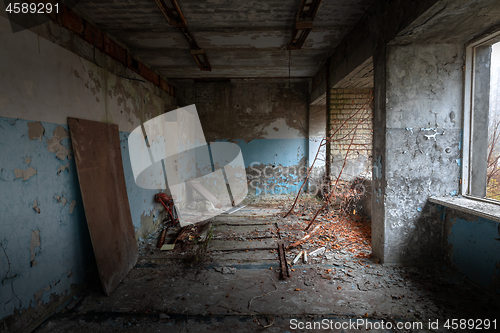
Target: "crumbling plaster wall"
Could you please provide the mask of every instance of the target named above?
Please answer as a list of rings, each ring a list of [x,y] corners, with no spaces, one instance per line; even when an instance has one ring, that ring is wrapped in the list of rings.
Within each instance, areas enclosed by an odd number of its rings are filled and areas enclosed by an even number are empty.
[[[374,254],[386,262],[412,262],[416,260],[441,258],[442,224],[438,217],[435,206],[426,203],[429,196],[457,195],[459,187],[461,155],[463,58],[463,46],[454,44],[412,44],[406,45],[388,45],[384,53],[375,56],[375,98],[373,188],[373,221],[372,238]]]
[[[370,16],[370,32],[373,43],[374,81],[374,147],[373,183],[374,187],[372,231],[372,243],[374,255],[387,262],[417,262],[423,259],[441,259],[443,251],[441,244],[442,226],[440,215],[435,206],[426,203],[430,195],[444,196],[457,195],[460,186],[462,126],[463,118],[463,69],[465,65],[463,52],[466,43],[499,25],[498,2],[493,0],[439,0],[409,1],[395,0],[376,3]]]
[[[237,143],[241,149],[247,172],[249,194],[254,195],[292,193],[297,192],[301,184],[300,180],[305,174],[308,150],[308,82],[290,82],[283,80],[255,80],[251,81],[239,80],[216,82],[187,82],[183,80],[176,83],[179,101],[179,105],[196,105],[207,141],[227,141]]]
[[[23,329],[83,282],[93,262],[93,255],[80,194],[76,169],[72,153],[67,124],[67,116],[119,124],[123,165],[130,207],[137,239],[143,238],[158,227],[161,209],[153,200],[153,195],[158,191],[140,189],[135,183],[131,169],[127,140],[129,132],[146,120],[163,113],[165,105],[175,104],[175,100],[158,97],[147,88],[147,84],[138,85],[115,75],[67,50],[44,39],[29,31],[13,34],[8,21],[0,16],[0,41],[2,48],[0,55],[0,186],[0,269],[2,282],[0,286],[0,331],[6,322],[14,323],[11,330]]]

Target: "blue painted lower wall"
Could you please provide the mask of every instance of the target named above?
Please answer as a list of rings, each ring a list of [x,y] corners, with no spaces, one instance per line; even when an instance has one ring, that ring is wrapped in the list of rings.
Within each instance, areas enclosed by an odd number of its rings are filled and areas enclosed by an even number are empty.
[[[444,251],[446,261],[455,269],[480,286],[500,293],[500,223],[487,219],[469,214],[462,213],[450,208],[441,207],[444,212],[442,219],[444,223]]]
[[[75,163],[72,155],[67,124],[40,123],[44,131],[40,137],[30,139],[29,129],[36,122],[25,120],[0,117],[0,280],[0,320],[17,312],[42,311],[54,298],[63,297],[84,281],[94,266],[94,259],[79,187]],[[296,193],[300,187],[300,173],[305,174],[307,163],[308,139],[258,139],[248,142],[238,139],[247,170],[250,194]],[[143,189],[137,186],[133,178],[127,140],[129,133],[120,132],[121,149],[128,199],[138,242],[157,227],[161,218],[158,212],[163,210],[152,200],[157,191]],[[64,152],[68,148],[67,154],[57,154],[48,150],[55,131],[67,137],[57,141]]]
[[[28,124],[35,123],[30,121],[0,117],[0,295],[0,319],[19,311],[38,311],[54,297],[65,296],[73,288],[84,281],[92,266],[94,259],[79,187],[75,163],[71,153],[62,160],[48,150],[49,141],[58,127],[68,131],[67,125],[62,125],[43,122],[44,134],[38,139],[30,140]],[[139,231],[145,232],[144,221],[151,223],[158,223],[158,208],[152,199],[156,191],[140,189],[134,182],[129,158],[127,141],[128,133],[121,132],[120,136],[124,171],[126,179],[127,190],[134,226],[139,237]],[[60,142],[63,147],[70,148],[70,138],[64,138]]]
[[[304,138],[297,139],[257,139],[247,142],[243,140],[235,140],[234,142],[240,147],[246,168],[249,191],[250,195],[282,194],[297,193],[307,172],[308,139]]]

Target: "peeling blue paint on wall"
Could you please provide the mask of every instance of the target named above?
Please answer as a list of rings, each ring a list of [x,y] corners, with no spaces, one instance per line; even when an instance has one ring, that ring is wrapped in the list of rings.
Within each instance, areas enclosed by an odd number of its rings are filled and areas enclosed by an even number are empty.
[[[44,130],[39,138],[30,140],[28,135],[29,125],[33,126],[34,122],[24,120],[0,117],[0,281],[0,319],[14,313],[14,309],[25,309],[35,305],[37,301],[48,302],[52,293],[63,295],[70,291],[70,287],[83,282],[93,261],[93,253],[80,192],[75,162],[71,154],[63,159],[57,158],[56,153],[48,151],[49,143],[55,130],[62,132],[61,128],[68,132],[68,126],[44,122],[40,123]],[[142,189],[135,184],[129,160],[127,139],[129,134],[121,131],[120,135],[123,165],[128,197],[135,229],[141,228],[141,215],[158,215],[153,199],[155,191]],[[65,150],[70,148],[70,140],[66,138],[59,141]]]
[[[249,142],[242,140],[234,140],[241,150],[247,172],[249,184],[249,192],[256,195],[297,193],[302,185],[302,181],[306,172],[309,140],[305,138],[299,138],[297,139],[256,139]]]
[[[468,221],[460,218],[456,218],[450,234],[447,239],[447,242],[452,245],[452,259],[455,266],[471,280],[485,287],[490,285],[492,276],[500,274],[500,242],[496,238],[500,237],[498,227],[500,223],[479,217],[474,221]]]
[[[93,255],[87,227],[77,177],[74,159],[57,159],[56,154],[48,151],[48,142],[52,137],[54,131],[60,124],[42,123],[45,131],[41,141],[28,139],[28,121],[8,118],[0,118],[0,244],[4,247],[0,251],[0,268],[2,283],[0,287],[0,319],[14,312],[14,308],[20,309],[28,307],[39,300],[48,302],[51,293],[66,294],[72,284],[80,284],[85,278]],[[25,170],[30,167],[36,170],[36,174],[27,179],[22,177],[16,179],[15,169]],[[60,142],[64,147],[69,148],[69,139],[64,139]],[[65,171],[58,172],[62,164]],[[66,131],[68,126],[62,126]]]
[[[308,140],[304,138],[297,139],[256,139],[246,143],[244,140],[236,140],[235,142],[241,149],[245,164],[245,167],[249,167],[251,163],[255,162],[266,165],[280,165],[287,167],[298,165],[300,161],[307,153]]]

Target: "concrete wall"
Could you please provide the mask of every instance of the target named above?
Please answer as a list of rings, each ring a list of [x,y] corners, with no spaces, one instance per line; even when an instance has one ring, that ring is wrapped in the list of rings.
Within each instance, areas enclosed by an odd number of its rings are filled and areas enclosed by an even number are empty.
[[[443,249],[442,245],[443,225],[440,213],[435,206],[427,203],[429,196],[453,196],[459,193],[461,175],[462,153],[463,77],[465,43],[494,30],[500,23],[498,0],[427,0],[417,1],[395,0],[374,2],[367,14],[333,51],[332,56],[313,79],[311,99],[315,101],[323,98],[328,72],[331,87],[352,76],[355,69],[372,57],[374,82],[372,241],[374,255],[387,262],[410,263],[427,259],[442,259]]]
[[[8,20],[0,17],[0,115],[0,267],[2,282],[0,286],[0,321],[0,331],[6,322],[14,323],[11,329],[24,329],[81,284],[92,267],[93,258],[67,126],[67,117],[77,117],[91,120],[112,122],[119,125],[123,164],[131,213],[138,240],[157,228],[159,221],[159,209],[153,201],[154,191],[144,190],[135,185],[131,169],[127,141],[128,133],[143,121],[163,113],[165,105],[175,104],[175,99],[161,98],[150,92],[147,81],[138,85],[115,75],[67,50],[46,40],[29,31],[12,34]]]
[[[461,45],[443,44],[413,44],[408,46],[388,45],[384,54],[377,54],[375,58],[375,119],[374,126],[373,205],[372,236],[374,254],[387,262],[409,262],[425,259],[439,259],[441,254],[442,224],[436,216],[435,207],[431,207],[426,203],[429,196],[457,195],[459,189],[461,154],[460,148],[462,120],[463,49]]]
[[[309,139],[308,148],[309,152],[308,157],[308,168],[313,167],[310,176],[310,180],[308,183],[308,187],[309,193],[315,195],[320,193],[324,180],[326,164],[326,145],[321,146],[321,140],[325,139],[326,131],[326,104],[324,105],[310,105],[309,110]],[[314,166],[311,165],[314,161]]]
[[[241,149],[247,172],[250,195],[293,193],[297,192],[301,184],[300,180],[307,166],[308,148],[308,83],[304,81],[289,84],[287,80],[276,81],[268,80],[245,81],[240,79],[220,82],[192,82],[180,81],[176,83],[178,93],[179,105],[196,105],[207,141],[227,141],[237,143]]]
[[[444,225],[444,236],[443,240],[444,248],[444,257],[447,263],[466,277],[480,286],[491,290],[500,293],[500,224],[495,221],[465,213],[449,208],[442,206],[438,206],[441,213],[441,221]]]

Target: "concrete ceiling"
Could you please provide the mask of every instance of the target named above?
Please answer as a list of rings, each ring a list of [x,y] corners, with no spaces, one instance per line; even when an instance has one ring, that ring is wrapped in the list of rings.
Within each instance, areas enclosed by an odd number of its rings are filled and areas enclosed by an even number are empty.
[[[475,38],[487,32],[493,27],[499,28],[500,22],[500,2],[497,0],[439,0],[433,7],[402,31],[398,35],[391,43],[396,44],[423,43],[447,44],[460,43],[466,43]]]
[[[189,45],[182,33],[168,23],[158,8],[154,0],[102,0],[98,1],[80,0],[76,8],[77,12],[130,49],[131,53],[168,78],[240,78],[263,77],[270,78],[289,77],[289,51],[285,48],[291,37],[294,19],[302,0],[177,0],[186,20],[188,29],[200,48],[205,50],[212,68],[211,72],[201,71],[191,56]],[[373,0],[322,0],[314,21],[314,26],[302,48],[291,52],[290,77],[312,77],[345,35],[360,19]]]

